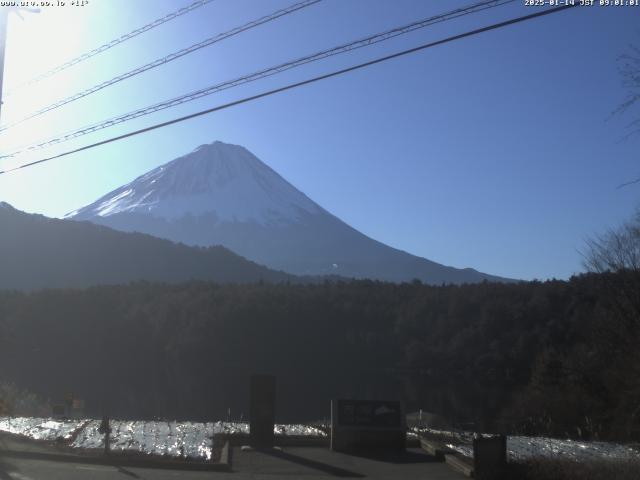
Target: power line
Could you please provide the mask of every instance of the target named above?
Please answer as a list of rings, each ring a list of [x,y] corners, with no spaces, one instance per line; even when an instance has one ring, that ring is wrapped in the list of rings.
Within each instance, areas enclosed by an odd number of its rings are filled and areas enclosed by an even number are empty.
[[[38,150],[70,140],[128,121],[188,102],[225,90],[247,83],[255,81],[313,62],[368,46],[397,37],[434,24],[450,20],[474,13],[514,2],[516,0],[486,0],[474,4],[398,27],[309,55],[244,76],[217,84],[171,99],[146,107],[88,126],[61,135],[52,139],[29,145],[9,154],[1,155],[0,159],[15,156],[26,151]]]
[[[223,33],[221,33],[144,65],[61,100],[39,110],[17,121],[7,125],[0,126],[0,132],[5,131],[26,121],[90,95],[110,86],[132,77],[136,76],[151,69],[164,65],[172,61],[199,50],[246,31],[320,2],[322,0],[304,0],[304,1],[294,4],[252,21]]]
[[[30,80],[18,85],[6,94],[7,97],[18,90],[37,83],[58,73],[66,69],[114,47],[141,34],[208,4],[215,0],[198,0],[189,5],[155,20],[122,36],[81,55],[48,71],[38,75]]]
[[[494,30],[562,11],[578,6],[579,4],[575,3],[549,9],[497,23],[425,44],[339,70],[294,83],[258,94],[181,117],[91,144],[5,170],[0,171],[1,175],[30,167],[83,151],[144,133],[232,107],[320,81],[354,71],[430,48],[489,31]]]

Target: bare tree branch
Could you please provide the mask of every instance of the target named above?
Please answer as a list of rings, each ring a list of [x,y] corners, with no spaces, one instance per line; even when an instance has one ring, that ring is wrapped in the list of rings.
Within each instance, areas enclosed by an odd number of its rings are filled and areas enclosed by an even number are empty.
[[[619,185],[618,185],[617,189],[619,189],[635,184],[640,183],[640,177],[636,179],[628,182],[623,183]]]

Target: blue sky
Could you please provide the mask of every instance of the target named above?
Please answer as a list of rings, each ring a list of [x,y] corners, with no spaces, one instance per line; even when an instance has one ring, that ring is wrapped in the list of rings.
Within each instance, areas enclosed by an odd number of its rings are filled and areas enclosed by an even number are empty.
[[[25,211],[60,217],[154,167],[212,141],[220,140],[245,146],[319,204],[364,233],[387,244],[450,266],[475,268],[493,274],[527,279],[566,278],[582,269],[580,252],[586,238],[628,218],[640,201],[640,186],[616,189],[619,184],[640,175],[639,140],[621,141],[632,115],[609,117],[625,96],[615,61],[630,43],[640,43],[640,7],[597,7],[576,9],[455,42],[336,78],[1,177],[0,198]],[[360,37],[471,3],[458,1],[414,0],[327,0],[129,80],[0,134],[0,152],[37,140]],[[5,89],[187,4],[191,0],[91,0],[86,7],[51,8],[10,20],[5,79]],[[11,122],[36,109],[164,55],[296,2],[276,0],[219,0],[6,98],[2,122]],[[536,10],[516,3],[444,23],[374,46],[202,99],[15,160],[0,160],[2,167],[65,150],[351,64]]]

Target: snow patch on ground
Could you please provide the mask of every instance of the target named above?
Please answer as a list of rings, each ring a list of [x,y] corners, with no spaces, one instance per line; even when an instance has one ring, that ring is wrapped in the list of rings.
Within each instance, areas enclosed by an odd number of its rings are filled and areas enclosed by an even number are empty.
[[[180,458],[210,460],[212,455],[213,437],[220,434],[233,435],[249,435],[249,424],[244,422],[221,422],[133,421],[111,420],[111,447],[114,451],[131,452]],[[507,447],[509,459],[520,460],[535,457],[559,458],[581,460],[608,458],[616,460],[631,459],[640,459],[640,451],[625,445],[607,442],[590,442],[539,437],[507,436]],[[73,448],[90,449],[104,449],[104,436],[99,433],[100,420],[82,419],[64,420],[49,418],[11,417],[0,417],[0,431],[24,436],[36,440],[53,441],[61,438],[68,441]],[[472,457],[473,432],[453,432],[430,429],[422,429],[414,432],[435,436],[453,450],[467,457]],[[326,432],[315,427],[301,424],[276,424],[273,431],[278,436],[297,436],[323,438],[327,436]]]
[[[47,418],[0,417],[0,431],[21,435],[37,440],[46,440],[48,441],[55,440],[60,437],[64,439],[70,439],[75,431],[79,429],[85,422],[84,420],[58,420]]]
[[[214,434],[213,423],[179,422],[138,421],[120,421],[114,420],[109,423],[112,430],[110,448],[114,451],[125,451],[164,456],[210,460],[212,455],[212,438]],[[104,448],[104,435],[99,432],[100,421],[92,419],[79,434],[71,446],[75,448],[91,449]]]
[[[204,423],[198,422],[134,421],[111,420],[110,425],[112,430],[110,447],[114,451],[143,453],[143,454],[204,460],[210,460],[212,456],[213,438],[217,434],[238,435],[249,435],[249,424],[237,422],[214,422]],[[91,419],[77,420],[59,420],[48,418],[0,417],[0,431],[20,435],[34,439],[52,441],[61,437],[66,440],[74,439],[69,445],[74,448],[85,449],[104,449],[104,435],[99,432],[100,420]],[[273,432],[278,436],[326,437],[326,433],[314,427],[296,424],[292,425],[276,424]]]
[[[640,459],[640,451],[628,446],[609,442],[581,441],[543,437],[507,436],[507,453],[510,460],[523,460],[536,457],[572,459],[578,461],[594,459],[602,459],[623,460]],[[470,432],[452,432],[430,429],[421,429],[419,432],[440,437],[447,447],[466,457],[473,458],[473,453],[472,443],[474,434]]]

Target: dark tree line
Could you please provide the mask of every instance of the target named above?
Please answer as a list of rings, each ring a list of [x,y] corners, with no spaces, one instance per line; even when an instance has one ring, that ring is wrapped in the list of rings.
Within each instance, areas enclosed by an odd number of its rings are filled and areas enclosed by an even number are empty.
[[[563,281],[433,287],[419,283],[391,284],[370,281],[328,282],[318,285],[221,285],[202,283],[171,285],[145,283],[80,290],[55,290],[32,293],[0,293],[0,323],[4,325],[0,351],[0,377],[56,401],[70,390],[86,400],[89,413],[99,414],[106,408],[113,416],[154,418],[225,419],[229,406],[235,419],[247,411],[249,374],[266,371],[278,375],[278,418],[283,421],[320,419],[327,415],[331,397],[401,398],[410,410],[421,408],[442,415],[453,424],[471,428],[607,438],[638,438],[640,431],[639,357],[634,347],[640,338],[636,324],[623,308],[629,300],[619,285],[640,280],[636,271],[591,273]]]

